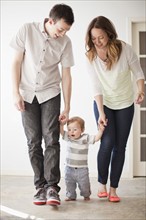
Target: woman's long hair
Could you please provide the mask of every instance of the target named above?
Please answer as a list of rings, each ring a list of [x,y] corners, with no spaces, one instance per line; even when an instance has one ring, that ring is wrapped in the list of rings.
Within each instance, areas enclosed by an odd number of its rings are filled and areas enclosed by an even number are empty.
[[[114,26],[110,20],[103,16],[98,16],[91,21],[88,27],[85,40],[86,42],[85,46],[86,50],[86,54],[90,62],[92,62],[97,56],[97,52],[94,44],[92,40],[91,31],[94,27],[95,28],[101,29],[107,33],[109,40],[107,46],[107,56],[108,60],[106,64],[107,65],[107,69],[109,70],[112,68],[113,64],[117,62],[119,60],[121,53],[122,49],[122,45],[121,41],[117,39],[118,35],[117,34]]]

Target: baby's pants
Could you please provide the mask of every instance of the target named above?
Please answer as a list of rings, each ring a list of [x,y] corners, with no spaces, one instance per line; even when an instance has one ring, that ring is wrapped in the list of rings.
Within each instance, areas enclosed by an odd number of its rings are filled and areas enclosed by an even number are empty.
[[[66,190],[66,194],[67,198],[74,199],[76,199],[77,195],[76,190],[77,184],[80,191],[80,195],[84,197],[85,198],[90,196],[91,195],[90,184],[89,177],[89,173],[88,168],[82,168],[72,167],[66,166],[65,169],[65,176]]]

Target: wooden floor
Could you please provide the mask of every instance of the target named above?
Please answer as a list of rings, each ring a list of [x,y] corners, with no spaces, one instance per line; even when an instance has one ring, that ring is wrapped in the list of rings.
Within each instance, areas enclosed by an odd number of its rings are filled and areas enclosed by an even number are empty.
[[[21,220],[25,219],[30,220],[77,220],[81,219],[88,220],[128,220],[146,220],[146,178],[135,178],[126,180],[122,179],[118,190],[118,194],[121,198],[121,202],[117,203],[112,203],[105,199],[99,199],[97,196],[97,183],[96,178],[91,178],[91,187],[92,193],[90,201],[84,201],[82,197],[79,195],[79,191],[77,189],[78,196],[77,201],[73,201],[69,202],[64,201],[65,197],[65,188],[64,179],[62,178],[60,183],[61,189],[60,193],[61,201],[61,205],[55,208],[47,205],[39,206],[33,205],[32,200],[33,196],[35,192],[33,186],[33,177],[19,176],[1,176],[1,220]]]

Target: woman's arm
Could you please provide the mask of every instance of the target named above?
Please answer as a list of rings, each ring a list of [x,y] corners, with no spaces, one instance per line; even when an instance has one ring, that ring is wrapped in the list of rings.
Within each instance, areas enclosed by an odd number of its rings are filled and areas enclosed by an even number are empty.
[[[144,81],[145,77],[142,69],[137,55],[133,49],[131,45],[126,44],[126,54],[130,68],[133,74],[136,81],[138,90],[136,98],[136,104],[141,104],[143,102],[144,98]]]
[[[104,112],[103,101],[103,96],[101,95],[97,95],[96,97],[95,95],[95,99],[98,109],[99,113],[99,117],[98,121],[99,127],[100,125],[103,126],[107,126],[107,120],[106,116]]]
[[[144,79],[139,79],[137,82],[138,92],[136,98],[136,104],[141,104],[143,102],[145,94],[144,91]]]

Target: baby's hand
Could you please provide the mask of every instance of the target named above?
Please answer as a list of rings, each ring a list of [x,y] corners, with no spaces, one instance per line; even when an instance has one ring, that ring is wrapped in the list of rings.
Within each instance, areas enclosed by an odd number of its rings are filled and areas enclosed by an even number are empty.
[[[62,120],[60,120],[60,125],[63,126],[66,124],[66,121]]]
[[[98,123],[98,130],[100,131],[104,131],[105,130],[105,126],[102,124],[99,125]]]
[[[63,126],[67,123],[61,122],[60,121],[60,125]]]

